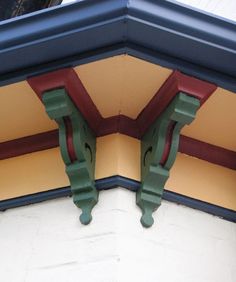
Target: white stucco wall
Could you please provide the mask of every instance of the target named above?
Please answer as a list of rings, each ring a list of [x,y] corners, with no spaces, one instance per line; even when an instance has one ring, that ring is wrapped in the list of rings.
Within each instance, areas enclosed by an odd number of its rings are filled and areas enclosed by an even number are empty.
[[[235,21],[236,21],[236,1],[234,0],[178,0],[175,2],[179,2],[185,4],[186,4],[199,9],[216,15],[222,17]]]
[[[166,282],[234,282],[236,275],[236,224],[229,222],[202,212],[164,201],[162,205],[155,214],[155,225],[149,229],[145,229],[139,224],[140,210],[135,206],[135,193],[120,188],[101,192],[99,203],[94,209],[93,216],[93,222],[88,226],[82,226],[79,222],[79,211],[73,204],[71,198],[64,198],[24,207],[13,209],[0,213],[0,281],[9,282],[83,282],[117,282],[124,281],[147,282],[151,281]]]

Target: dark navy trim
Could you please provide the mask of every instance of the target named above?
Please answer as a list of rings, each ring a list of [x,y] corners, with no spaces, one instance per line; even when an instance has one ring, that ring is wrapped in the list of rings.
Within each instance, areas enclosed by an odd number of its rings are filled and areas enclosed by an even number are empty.
[[[0,45],[0,85],[11,83],[28,77],[60,68],[83,64],[87,62],[125,53],[167,67],[173,68],[194,76],[217,84],[222,87],[236,92],[236,65],[232,62],[236,61],[236,24],[232,22],[195,10],[180,4],[161,0],[109,0],[91,1],[87,0],[44,10],[13,19],[1,22],[0,27],[1,40]]]
[[[60,188],[42,192],[37,193],[23,196],[5,200],[0,201],[0,211],[4,211],[8,209],[14,208],[31,204],[42,202],[44,201],[58,198],[63,197],[71,196],[71,191],[70,187],[63,187],[65,188]]]
[[[235,211],[195,199],[173,192],[164,189],[163,199],[172,202],[176,203],[192,208],[203,211],[208,213],[222,218],[229,221],[236,222],[236,211]],[[8,209],[23,206],[48,200],[63,197],[71,196],[71,191],[70,187],[65,187],[56,189],[24,196],[6,200],[0,201],[0,211],[4,211]],[[137,191],[140,186],[140,182],[127,178],[120,176],[113,176],[107,178],[96,180],[96,187],[98,191],[110,189],[117,187],[122,187],[132,191]]]
[[[140,186],[140,182],[124,177],[120,176],[114,176],[110,177],[97,180],[96,182],[96,186],[97,190],[105,190],[117,187],[122,187],[132,191],[136,191],[138,190]]]
[[[165,190],[164,189],[163,199],[172,202],[176,203],[192,208],[211,214],[232,222],[236,222],[236,211],[212,204],[196,199],[179,194],[171,191]]]

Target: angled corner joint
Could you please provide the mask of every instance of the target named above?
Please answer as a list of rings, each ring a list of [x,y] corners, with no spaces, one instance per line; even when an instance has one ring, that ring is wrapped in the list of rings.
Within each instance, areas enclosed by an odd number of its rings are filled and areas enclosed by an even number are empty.
[[[163,192],[164,186],[169,176],[169,172],[176,158],[178,149],[180,132],[183,126],[192,122],[200,105],[199,100],[186,94],[180,92],[177,95],[165,110],[157,119],[144,135],[142,138],[141,147],[141,187],[137,193],[136,201],[138,206],[141,208],[142,212],[141,222],[144,227],[150,227],[154,221],[152,215],[153,212],[160,206]]]
[[[49,117],[57,122],[59,126],[59,139],[61,154],[66,167],[66,172],[69,178],[74,202],[82,211],[80,218],[81,223],[87,224],[92,220],[91,212],[98,200],[98,193],[95,187],[94,177],[95,165],[96,139],[86,122],[67,94],[64,88],[45,92],[42,99]]]

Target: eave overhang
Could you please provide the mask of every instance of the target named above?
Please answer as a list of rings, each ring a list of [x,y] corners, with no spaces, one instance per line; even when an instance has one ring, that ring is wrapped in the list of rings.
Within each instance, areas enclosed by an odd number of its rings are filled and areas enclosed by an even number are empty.
[[[236,68],[234,63],[236,59],[236,24],[186,7],[182,5],[168,1],[154,0],[125,0],[121,1],[113,0],[90,1],[86,0],[37,12],[0,23],[1,40],[0,45],[0,85],[4,85],[46,72],[65,67],[69,67],[120,54],[127,54],[167,67],[179,70],[187,74],[216,84],[222,87],[236,92]]]
[[[180,161],[181,175],[191,174],[193,170],[208,170],[207,180],[212,174],[212,167],[188,156],[192,156],[227,168],[214,167],[214,177],[223,173],[220,181],[224,180],[224,185],[211,185],[218,196],[223,194],[216,189],[223,186],[228,196],[216,203],[226,207],[235,207],[234,202],[229,199],[232,192],[235,165],[234,134],[228,134],[229,129],[223,139],[225,124],[230,128],[235,116],[233,107],[235,96],[223,88],[236,91],[236,73],[234,63],[236,56],[235,24],[169,1],[132,0],[128,1],[104,1],[86,0],[62,7],[50,9],[0,23],[1,40],[0,47],[0,77],[1,97],[3,129],[0,158],[2,158],[3,180],[10,186],[5,169],[17,171],[22,160],[29,172],[38,161],[42,161],[43,168],[40,180],[44,179],[44,183],[35,181],[36,192],[45,191],[46,187],[50,190],[68,185],[59,155],[58,144],[70,184],[74,202],[82,211],[81,223],[88,224],[91,220],[91,210],[98,200],[99,183],[108,183],[105,189],[119,185],[126,188],[136,187],[137,193],[136,201],[143,214],[141,222],[146,227],[152,226],[153,220],[151,215],[158,207],[164,194],[164,188],[175,160]],[[198,120],[189,131],[183,127],[192,123],[200,106]],[[207,197],[203,192],[203,198],[195,193],[191,194],[198,199],[204,199],[215,204],[213,197]],[[201,132],[202,126],[206,131],[210,117],[215,121],[208,132]],[[189,196],[189,184],[186,191],[180,187],[176,191]],[[7,105],[12,105],[11,112],[17,112],[11,120]],[[56,176],[46,174],[53,166]],[[13,133],[12,129],[17,127],[25,129]],[[5,202],[0,201],[0,208],[4,209]],[[111,163],[103,156],[114,158]],[[51,176],[59,181],[50,183]],[[193,190],[198,190],[199,185],[193,185]],[[50,120],[45,116],[43,104]],[[179,185],[177,179],[171,186]],[[26,195],[33,190],[24,190]],[[21,203],[29,201],[22,198]],[[180,136],[182,127],[184,135]],[[3,123],[9,119],[9,124]]]

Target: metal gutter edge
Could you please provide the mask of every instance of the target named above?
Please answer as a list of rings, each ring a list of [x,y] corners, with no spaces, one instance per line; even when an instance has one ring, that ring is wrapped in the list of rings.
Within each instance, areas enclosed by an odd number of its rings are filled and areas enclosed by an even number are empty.
[[[25,79],[26,77],[57,69],[117,55],[121,52],[136,56],[154,63],[159,63],[164,66],[172,67],[193,76],[215,83],[225,88],[236,92],[236,66],[231,62],[236,61],[236,24],[188,8],[179,4],[161,0],[103,0],[97,1],[87,0],[74,3],[70,5],[55,7],[13,19],[1,22],[0,27],[1,40],[0,45],[0,86]]]

